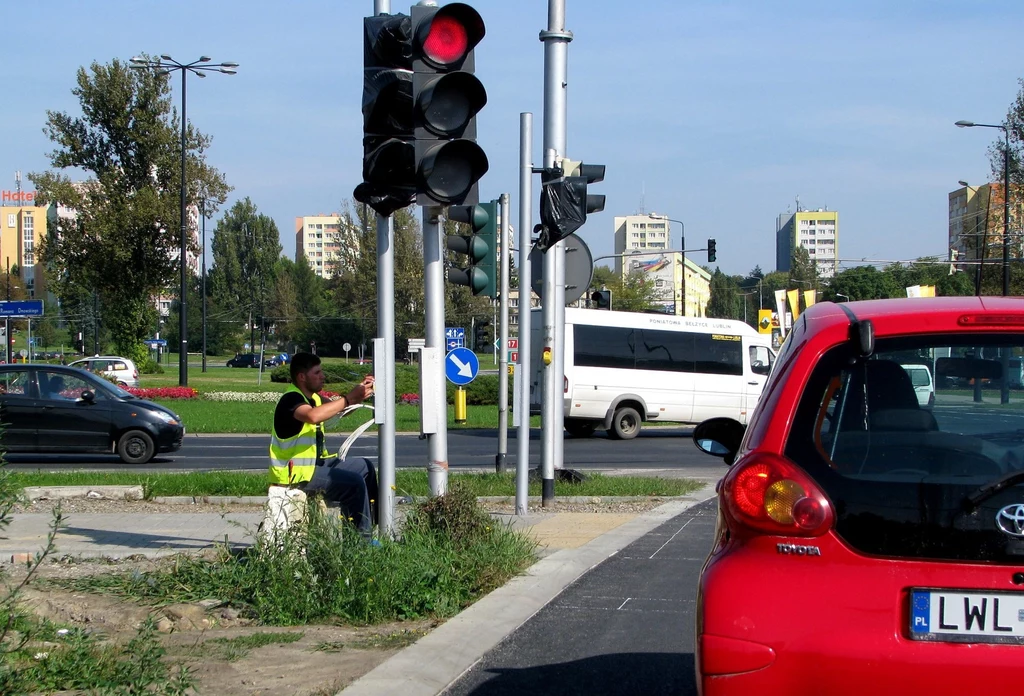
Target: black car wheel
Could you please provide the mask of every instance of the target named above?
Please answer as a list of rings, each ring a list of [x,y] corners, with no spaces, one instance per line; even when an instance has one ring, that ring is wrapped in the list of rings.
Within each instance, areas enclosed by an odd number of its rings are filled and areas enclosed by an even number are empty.
[[[627,440],[635,438],[638,434],[641,428],[641,420],[639,412],[635,409],[631,407],[621,407],[615,411],[612,423],[612,427],[609,431],[609,435],[614,439]]]
[[[150,435],[140,430],[131,430],[122,435],[117,444],[117,453],[126,464],[143,464],[149,461],[155,455],[155,445]]]

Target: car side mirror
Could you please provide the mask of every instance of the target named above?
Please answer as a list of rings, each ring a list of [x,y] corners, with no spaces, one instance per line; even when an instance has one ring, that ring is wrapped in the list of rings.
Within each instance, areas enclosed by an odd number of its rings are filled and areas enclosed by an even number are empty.
[[[95,401],[95,393],[89,390],[84,390],[80,395],[81,400],[88,403],[91,403]]]
[[[732,464],[738,451],[740,443],[745,432],[746,426],[730,418],[721,417],[707,420],[701,423],[694,429],[693,440],[698,449],[707,454],[723,458],[726,464]]]

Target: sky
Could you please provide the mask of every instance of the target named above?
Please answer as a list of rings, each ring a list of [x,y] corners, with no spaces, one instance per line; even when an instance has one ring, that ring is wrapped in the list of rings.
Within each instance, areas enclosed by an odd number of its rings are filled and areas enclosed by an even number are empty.
[[[566,26],[575,36],[568,49],[567,156],[607,166],[606,179],[591,190],[608,196],[604,213],[592,214],[580,233],[595,257],[613,252],[614,216],[655,212],[683,222],[688,248],[704,248],[708,237],[717,239],[717,266],[729,274],[774,270],[776,217],[801,207],[839,210],[841,268],[947,254],[948,195],[963,179],[975,187],[991,178],[987,149],[1001,134],[992,128],[958,129],[955,120],[1002,124],[1024,78],[1024,4],[1016,0],[813,0],[749,0],[677,1],[566,0]],[[228,205],[246,196],[278,225],[284,253],[294,259],[294,218],[341,211],[361,178],[362,18],[373,13],[373,0],[167,2],[51,0],[30,11],[4,13],[10,24],[3,43],[5,98],[0,100],[0,189],[13,190],[15,174],[46,171],[53,145],[42,132],[48,110],[80,116],[80,104],[72,94],[77,68],[147,53],[189,62],[203,55],[240,64],[237,73],[187,81],[188,121],[214,139],[206,159],[234,186]],[[489,98],[478,118],[478,139],[491,165],[481,184],[481,200],[511,194],[512,224],[518,223],[520,112],[534,113],[534,164],[542,163],[543,46],[538,37],[547,24],[548,0],[472,0],[486,23],[487,34],[476,50],[477,73]],[[408,13],[408,4],[392,0],[390,11]],[[180,108],[179,80],[175,78],[172,102]],[[679,243],[680,227],[672,224],[673,246]]]

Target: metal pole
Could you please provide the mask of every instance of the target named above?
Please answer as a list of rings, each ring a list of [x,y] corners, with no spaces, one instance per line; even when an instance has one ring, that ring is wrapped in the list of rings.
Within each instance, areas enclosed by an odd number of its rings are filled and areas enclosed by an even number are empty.
[[[180,285],[179,320],[179,386],[186,387],[188,383],[187,346],[187,311],[186,302],[187,252],[186,167],[186,81],[187,69],[181,67],[182,101],[181,126],[181,179],[180,202]]]
[[[532,283],[529,255],[531,246],[532,218],[532,135],[533,113],[520,113],[520,183],[519,216],[519,324],[518,334],[519,347],[515,388],[519,391],[519,412],[515,415],[519,423],[517,433],[516,486],[515,514],[521,517],[527,515],[529,457],[530,447],[530,399],[531,367],[531,327]]]
[[[202,273],[201,284],[202,306],[202,373],[207,372],[207,309],[206,286],[206,244],[205,225],[206,215],[205,211],[206,199],[201,199],[202,229]]]
[[[425,301],[425,347],[434,348],[443,356],[445,347],[444,276],[443,249],[438,221],[441,209],[436,207],[423,207],[423,234]],[[430,496],[445,495],[447,488],[448,465],[447,442],[447,406],[444,388],[438,390],[437,404],[422,404],[422,408],[433,410],[440,415],[437,419],[437,432],[427,434],[428,454],[427,470]]]
[[[545,253],[544,268],[544,340],[551,353],[551,364],[546,366],[544,377],[544,398],[542,418],[544,445],[542,452],[542,504],[545,508],[554,504],[554,470],[561,467],[563,456],[564,401],[562,384],[564,372],[564,293],[565,243],[560,241]],[[553,168],[557,159],[566,155],[567,69],[568,44],[572,39],[572,33],[565,29],[565,0],[548,0],[548,30],[540,32],[540,39],[544,44],[544,117],[543,136],[544,168]]]
[[[93,319],[94,341],[94,354],[99,356],[99,325],[98,302],[98,295],[94,290]]]
[[[498,434],[498,450],[495,463],[497,473],[504,473],[506,469],[508,426],[508,332],[509,314],[508,300],[510,280],[510,258],[511,236],[509,232],[509,194],[503,193],[500,197],[501,212],[498,244],[500,251],[499,345],[498,349],[499,365],[498,412],[499,417]]]
[[[378,215],[376,216],[377,234],[377,309],[378,325],[377,336],[381,338],[384,346],[384,355],[379,357],[384,363],[385,383],[375,398],[382,400],[389,416],[384,422],[378,424],[378,474],[379,480],[378,521],[380,534],[394,537],[395,473],[395,423],[393,414],[395,402],[395,324],[394,301],[394,243],[393,220],[390,216]],[[390,0],[374,0],[374,15],[390,14]],[[374,362],[379,359],[375,353]]]
[[[5,315],[5,323],[6,363],[9,364],[12,362],[11,335],[10,317]],[[10,260],[8,255],[6,258],[6,298],[9,303],[11,299]]]
[[[1004,137],[1004,158],[1003,185],[1004,209],[1003,232],[1003,270],[1002,293],[1004,297],[1010,295],[1009,248],[1009,198],[1010,194],[1009,181],[1009,136],[1008,127],[1002,126]],[[1001,350],[1002,356],[1002,374],[1000,396],[1002,405],[1009,403],[1009,355],[1010,349],[1004,346]]]

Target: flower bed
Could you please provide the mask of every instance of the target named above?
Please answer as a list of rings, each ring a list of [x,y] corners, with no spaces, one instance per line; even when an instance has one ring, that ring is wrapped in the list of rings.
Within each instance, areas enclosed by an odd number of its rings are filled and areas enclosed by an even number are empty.
[[[147,399],[190,399],[199,397],[199,392],[195,389],[191,387],[182,387],[143,388],[131,387],[126,387],[125,390],[134,395],[140,398]]]

